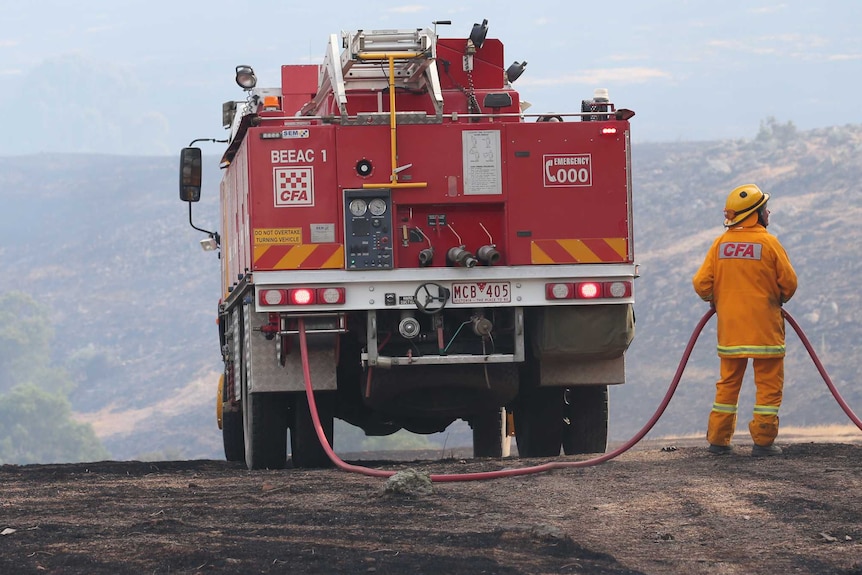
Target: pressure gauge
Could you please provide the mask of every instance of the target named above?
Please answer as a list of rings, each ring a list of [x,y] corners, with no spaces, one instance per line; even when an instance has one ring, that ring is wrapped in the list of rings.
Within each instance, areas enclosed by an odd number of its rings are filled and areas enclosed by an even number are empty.
[[[363,216],[366,212],[368,206],[365,200],[357,198],[351,201],[349,205],[349,209],[352,215],[358,217]]]
[[[369,203],[369,209],[372,215],[377,216],[381,216],[386,212],[387,206],[385,200],[381,198],[373,198]]]

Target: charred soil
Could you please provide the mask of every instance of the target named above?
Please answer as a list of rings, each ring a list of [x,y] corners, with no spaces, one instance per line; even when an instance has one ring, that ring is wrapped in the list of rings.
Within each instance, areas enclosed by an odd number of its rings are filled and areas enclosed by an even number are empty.
[[[862,575],[862,445],[822,443],[783,444],[784,455],[753,459],[747,447],[725,456],[712,456],[702,447],[651,443],[602,465],[482,482],[435,484],[432,495],[384,494],[384,480],[334,470],[248,471],[234,464],[215,461],[163,462],[126,462],[0,467],[0,573],[86,573],[91,574],[168,573],[475,574],[599,573],[606,574],[788,573]],[[479,460],[450,458],[366,463],[393,470],[411,468],[423,473],[465,473],[531,465],[548,460]],[[439,457],[439,453],[411,457]]]

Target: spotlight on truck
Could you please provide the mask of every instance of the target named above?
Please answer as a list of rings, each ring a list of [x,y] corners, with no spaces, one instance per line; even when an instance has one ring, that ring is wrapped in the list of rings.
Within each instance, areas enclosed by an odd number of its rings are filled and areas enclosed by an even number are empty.
[[[236,67],[236,83],[245,90],[251,90],[256,87],[257,79],[255,73],[251,66],[245,65],[240,65]]]

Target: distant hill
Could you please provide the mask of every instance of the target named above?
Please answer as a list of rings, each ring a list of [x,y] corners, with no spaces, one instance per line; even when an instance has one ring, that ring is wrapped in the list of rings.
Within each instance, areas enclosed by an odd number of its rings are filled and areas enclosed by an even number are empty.
[[[179,201],[177,189],[178,159],[61,155],[0,158],[0,196],[6,208],[0,214],[0,290],[25,290],[54,311],[57,360],[79,368],[75,375],[79,383],[72,397],[74,409],[82,413],[99,412],[96,430],[116,458],[131,458],[154,452],[169,452],[188,457],[217,456],[221,441],[214,424],[215,386],[220,361],[214,317],[220,290],[216,256],[203,253],[197,245],[201,235],[189,227],[186,205]],[[215,225],[219,170],[215,167],[205,176],[212,187],[196,214],[200,224]],[[176,406],[176,397],[187,398]]]
[[[861,365],[857,351],[862,340],[860,294],[857,285],[862,263],[857,247],[861,238],[858,223],[862,207],[862,126],[850,125],[797,133],[792,124],[780,125],[768,119],[754,140],[651,144],[636,146],[633,151],[636,252],[642,275],[636,285],[637,333],[628,357],[629,385],[612,390],[613,436],[626,438],[644,422],[643,410],[659,402],[674,373],[693,328],[707,307],[692,291],[691,280],[713,239],[722,232],[722,211],[727,194],[738,184],[755,182],[772,195],[770,231],[781,239],[799,276],[799,290],[785,309],[800,323],[845,399],[862,412],[862,391],[855,381]],[[676,396],[653,434],[672,434],[704,430],[718,373],[714,318],[697,344]],[[786,424],[801,425],[847,421],[788,325],[785,395],[780,417]],[[753,385],[746,385],[740,403],[740,428],[747,428],[753,402]]]
[[[214,320],[219,293],[217,258],[198,249],[200,234],[189,227],[187,208],[177,198],[177,159],[78,155],[0,157],[0,291],[25,290],[53,311],[57,360],[71,369],[78,384],[71,400],[83,420],[92,421],[113,457],[124,460],[155,454],[181,458],[221,457],[221,438],[214,421],[215,382],[221,366]],[[862,242],[859,224],[862,207],[862,126],[852,125],[804,132],[769,120],[755,139],[636,145],[633,150],[636,252],[641,274],[636,284],[637,335],[628,355],[628,384],[611,390],[611,439],[624,440],[639,429],[659,403],[674,373],[691,331],[707,307],[692,291],[691,279],[712,240],[722,231],[722,208],[728,192],[739,183],[754,182],[773,195],[770,231],[780,236],[800,277],[799,292],[786,308],[801,324],[849,405],[862,411],[862,389],[854,384],[860,367],[856,352],[862,342],[862,310],[856,285],[862,269],[856,246]],[[652,436],[704,431],[718,369],[713,319],[696,347],[678,392]],[[795,425],[842,423],[846,421],[795,336],[789,333],[783,423]],[[195,224],[215,229],[219,174],[216,157],[208,157],[203,200],[194,209]],[[753,395],[749,384],[740,403],[740,423],[748,422]]]

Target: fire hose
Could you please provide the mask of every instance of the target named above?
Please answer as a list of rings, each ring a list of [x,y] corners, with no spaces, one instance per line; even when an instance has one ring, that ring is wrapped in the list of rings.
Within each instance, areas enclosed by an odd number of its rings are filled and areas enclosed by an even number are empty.
[[[612,451],[590,459],[579,461],[554,461],[538,465],[493,471],[456,474],[430,474],[431,482],[460,482],[486,480],[540,473],[558,469],[587,467],[603,463],[616,457],[632,448],[651,430],[663,414],[677,388],[694,346],[705,325],[716,311],[711,307],[698,322],[687,344],[670,386],[656,411],[645,425],[631,439]],[[298,327],[303,374],[306,394],[312,420],[318,439],[326,454],[335,466],[341,470],[373,477],[388,478],[395,474],[395,471],[381,470],[345,462],[334,452],[327,439],[319,418],[311,382],[306,335],[304,321],[300,318]],[[834,397],[848,417],[862,430],[862,423],[838,392],[803,331],[789,313],[783,309],[782,313],[794,329],[802,342]]]
[[[783,310],[783,315],[794,329],[809,354],[821,376],[839,405],[846,414],[861,431],[862,429],[862,420],[854,413],[838,391],[815,352],[810,342],[795,319],[785,310]]]

